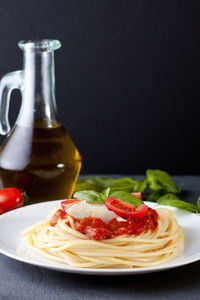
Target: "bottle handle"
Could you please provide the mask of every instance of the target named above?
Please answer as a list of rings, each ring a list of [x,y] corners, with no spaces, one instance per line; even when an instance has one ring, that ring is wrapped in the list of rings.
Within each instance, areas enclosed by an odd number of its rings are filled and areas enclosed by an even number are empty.
[[[11,129],[10,126],[8,118],[10,99],[11,93],[13,89],[22,89],[22,82],[23,78],[22,77],[23,71],[19,70],[21,71],[17,71],[11,72],[3,76],[0,82],[0,133],[1,135],[5,135],[9,133]]]

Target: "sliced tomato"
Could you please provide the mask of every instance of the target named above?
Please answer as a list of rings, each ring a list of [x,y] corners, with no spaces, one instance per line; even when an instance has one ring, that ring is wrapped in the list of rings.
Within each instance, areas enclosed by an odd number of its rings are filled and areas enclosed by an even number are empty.
[[[141,199],[142,199],[141,194],[141,192],[135,192],[131,194],[133,195]]]
[[[123,218],[129,218],[127,217],[134,218],[138,218],[142,217],[146,214],[148,210],[148,206],[141,204],[139,208],[135,205],[131,204],[116,198],[110,197],[108,197],[105,202],[106,207],[111,211],[115,212],[117,215]]]
[[[76,199],[67,199],[69,200],[65,200],[61,202],[61,206],[64,211],[66,208],[68,208],[69,204],[72,204],[80,202],[80,200]]]

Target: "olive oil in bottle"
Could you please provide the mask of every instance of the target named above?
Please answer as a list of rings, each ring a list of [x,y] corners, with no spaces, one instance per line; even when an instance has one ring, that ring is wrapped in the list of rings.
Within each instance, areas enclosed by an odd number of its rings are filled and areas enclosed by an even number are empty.
[[[54,72],[53,51],[61,46],[58,41],[46,40],[44,41],[28,41],[19,43],[20,48],[24,50],[24,70],[8,74],[4,77],[11,76],[9,79],[11,89],[18,87],[22,93],[22,106],[16,123],[4,142],[1,146],[0,153],[0,179],[3,187],[17,187],[26,191],[30,198],[30,203],[53,200],[71,198],[81,166],[81,157],[77,149],[68,134],[59,120],[57,113],[54,91]],[[0,118],[0,127],[1,133],[5,134],[9,132],[9,126],[6,114],[8,110],[9,101],[9,94],[4,93],[8,85],[4,79],[0,86],[1,109]],[[10,83],[14,80],[13,85]],[[7,108],[4,104],[7,103]]]
[[[16,125],[12,133],[11,138],[18,144],[9,143],[9,138],[2,146],[0,154],[0,176],[3,187],[9,187],[14,186],[19,188],[25,190],[30,197],[31,203],[52,200],[68,198],[72,196],[73,191],[81,166],[81,158],[77,149],[61,124],[48,128],[42,126],[41,122],[35,124],[33,129],[24,128]]]

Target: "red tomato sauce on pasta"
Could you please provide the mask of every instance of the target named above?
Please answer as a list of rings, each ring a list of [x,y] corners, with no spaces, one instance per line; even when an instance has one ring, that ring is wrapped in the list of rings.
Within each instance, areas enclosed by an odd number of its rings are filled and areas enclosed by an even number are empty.
[[[123,221],[118,221],[115,217],[108,222],[104,222],[101,218],[86,217],[82,219],[78,219],[71,216],[73,218],[74,224],[75,229],[79,232],[86,235],[89,239],[94,240],[101,240],[113,238],[124,234],[129,235],[139,235],[148,231],[149,230],[153,230],[157,228],[159,216],[155,210],[148,207],[148,211],[143,217],[137,218],[128,218]],[[67,219],[67,214],[64,210],[60,209],[51,217],[50,223],[51,226],[55,226],[59,218],[60,219]],[[70,226],[69,222],[66,224]]]

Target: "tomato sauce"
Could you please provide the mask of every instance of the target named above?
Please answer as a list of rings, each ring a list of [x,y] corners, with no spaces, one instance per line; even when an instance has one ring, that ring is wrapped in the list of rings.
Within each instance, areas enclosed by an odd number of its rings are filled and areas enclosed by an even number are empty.
[[[55,226],[56,225],[58,220],[60,219],[64,219],[67,218],[67,214],[64,210],[60,209],[59,208],[51,218],[50,223],[51,226]]]
[[[119,221],[115,218],[111,219],[110,221],[105,223],[102,219],[99,218],[87,217],[80,219],[73,218],[74,222],[75,229],[81,233],[86,235],[89,239],[96,240],[101,240],[113,238],[124,234],[129,235],[139,235],[148,231],[149,230],[153,230],[157,227],[158,223],[158,219],[159,217],[155,209],[148,208],[147,213],[143,217],[137,218],[128,218],[123,221]],[[50,226],[55,226],[59,218],[63,219],[67,218],[67,214],[64,210],[60,209],[53,216],[50,222]]]

